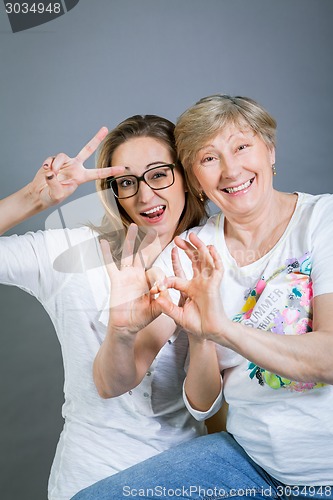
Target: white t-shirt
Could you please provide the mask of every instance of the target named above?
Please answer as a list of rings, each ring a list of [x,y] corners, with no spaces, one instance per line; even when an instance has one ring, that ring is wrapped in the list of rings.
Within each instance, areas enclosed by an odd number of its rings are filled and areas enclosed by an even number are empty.
[[[312,296],[333,292],[333,195],[312,196],[308,194],[298,193],[298,200],[295,212],[284,234],[272,250],[263,257],[247,266],[239,267],[228,251],[224,238],[224,218],[221,213],[211,217],[205,225],[184,233],[185,239],[192,230],[207,244],[214,244],[221,255],[225,270],[220,290],[225,310],[229,318],[249,326],[283,335],[300,335],[312,331]],[[224,396],[229,405],[227,428],[252,459],[278,480],[288,485],[333,485],[333,387],[329,385],[306,383],[287,380],[264,370],[228,349],[218,346],[218,350],[224,383]],[[171,276],[170,245],[154,263]],[[181,251],[181,257],[186,275],[192,275],[189,259]],[[187,400],[187,406],[195,417],[202,420],[211,414],[192,410]]]
[[[72,230],[54,230],[0,238],[0,283],[17,286],[35,296],[42,304],[51,318],[61,345],[65,374],[64,393],[65,401],[62,411],[65,421],[52,467],[49,483],[49,500],[67,500],[80,490],[89,485],[184,441],[206,433],[204,422],[197,422],[186,409],[182,397],[182,386],[185,376],[184,366],[186,361],[188,342],[186,334],[179,332],[161,350],[140,385],[128,393],[116,398],[105,400],[99,397],[92,378],[92,367],[95,356],[105,336],[108,317],[109,289],[109,279],[103,265],[98,243],[93,232],[86,227]]]

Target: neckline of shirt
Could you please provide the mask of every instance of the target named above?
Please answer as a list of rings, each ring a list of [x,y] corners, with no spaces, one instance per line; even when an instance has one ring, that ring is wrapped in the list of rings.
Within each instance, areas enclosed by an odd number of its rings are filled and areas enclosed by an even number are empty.
[[[304,193],[298,192],[293,192],[293,194],[297,194],[298,196],[295,209],[287,226],[283,234],[274,246],[264,255],[255,261],[245,266],[239,266],[230,253],[226,244],[224,236],[224,222],[225,218],[223,212],[217,213],[215,225],[216,233],[215,239],[217,248],[220,253],[222,258],[225,259],[229,266],[246,275],[248,274],[252,274],[257,268],[262,267],[263,263],[269,259],[272,255],[285,240],[292,229],[297,222],[299,218],[301,210],[300,209],[304,200]]]

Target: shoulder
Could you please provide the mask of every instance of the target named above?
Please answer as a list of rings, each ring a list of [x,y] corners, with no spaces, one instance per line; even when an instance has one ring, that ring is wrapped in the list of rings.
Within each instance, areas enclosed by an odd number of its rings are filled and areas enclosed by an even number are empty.
[[[299,197],[299,218],[300,225],[305,227],[307,232],[316,234],[326,228],[331,228],[333,223],[333,194],[327,194],[313,195],[305,193],[298,193]]]
[[[45,235],[48,251],[54,266],[55,270],[63,272],[81,272],[101,266],[102,258],[99,242],[98,233],[85,226],[73,229],[55,230],[46,231]]]
[[[42,231],[32,232],[28,232],[23,235],[14,235],[0,238],[1,242],[0,248],[4,251],[6,249],[17,254],[23,254],[26,259],[35,258],[40,262],[51,262],[55,263],[59,258],[64,258],[72,263],[76,261],[80,261],[82,254],[87,252],[96,254],[98,251],[98,245],[97,234],[87,227],[80,227],[75,229],[50,229]]]
[[[212,235],[214,235],[216,231],[220,226],[223,219],[223,215],[220,211],[219,213],[215,214],[208,218],[208,220],[202,225],[197,226],[189,229],[180,235],[184,239],[188,239],[189,233],[195,233],[202,241],[206,242],[210,242]]]
[[[91,240],[96,241],[96,235],[90,228],[84,226],[73,229],[51,229],[34,233],[30,233],[36,245],[44,245],[53,256],[55,256],[67,250],[82,244]]]
[[[333,194],[326,193],[318,195],[314,195],[306,193],[297,193],[300,199],[299,203],[301,207],[304,211],[311,211],[315,213],[315,214],[319,213],[323,211],[331,211],[333,204]]]

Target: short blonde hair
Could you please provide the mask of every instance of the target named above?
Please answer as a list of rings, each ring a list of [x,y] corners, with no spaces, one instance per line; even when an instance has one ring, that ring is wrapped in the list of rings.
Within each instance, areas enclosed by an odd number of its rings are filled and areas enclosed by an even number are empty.
[[[205,97],[200,100],[181,115],[176,123],[175,132],[176,144],[179,157],[184,167],[188,184],[191,188],[195,195],[199,195],[196,186],[192,171],[194,160],[199,150],[222,129],[228,125],[232,124],[242,127],[251,128],[254,132],[260,136],[265,143],[270,149],[275,147],[276,137],[276,121],[264,108],[255,101],[247,97],[237,96],[233,97],[225,94],[217,94],[211,96]]]

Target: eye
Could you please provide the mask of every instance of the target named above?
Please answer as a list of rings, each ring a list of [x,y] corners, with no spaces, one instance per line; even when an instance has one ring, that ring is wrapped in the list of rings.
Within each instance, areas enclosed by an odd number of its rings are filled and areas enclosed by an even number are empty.
[[[238,150],[236,151],[241,151],[246,149],[248,146],[248,144],[243,144],[241,145],[236,148]]]
[[[162,180],[172,175],[172,171],[170,167],[168,166],[163,166],[155,168],[154,168],[149,171],[147,171],[145,175],[147,180],[151,182],[152,181],[157,181]]]
[[[215,159],[216,161],[216,157],[212,156],[205,156],[201,161],[201,163],[205,164],[213,162]]]
[[[159,170],[153,173],[155,174],[152,175],[152,179],[157,179],[161,177],[165,177],[166,176],[166,172],[162,170]]]
[[[122,178],[124,179],[119,179],[117,182],[118,187],[124,189],[130,187],[134,185],[134,181],[130,178]]]

